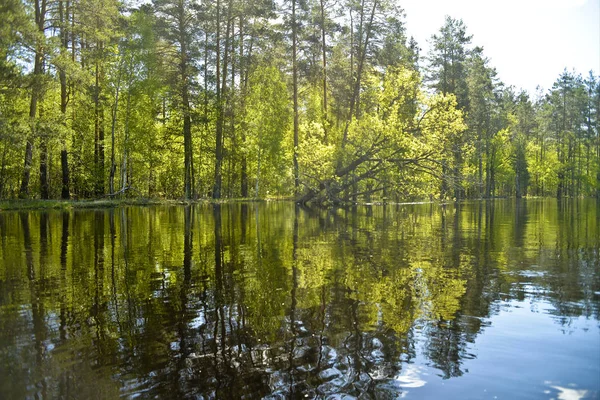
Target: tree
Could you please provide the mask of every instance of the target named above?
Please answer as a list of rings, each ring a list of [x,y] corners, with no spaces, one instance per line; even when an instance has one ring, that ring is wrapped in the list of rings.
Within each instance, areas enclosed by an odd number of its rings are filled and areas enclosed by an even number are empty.
[[[403,8],[389,0],[302,1],[230,0],[200,3],[190,0],[161,0],[128,8],[115,0],[0,0],[3,24],[0,28],[0,195],[4,197],[74,198],[140,196],[194,199],[198,197],[224,198],[257,196],[294,197],[298,202],[337,203],[401,200],[483,198],[514,195],[600,196],[599,79],[592,71],[586,78],[565,69],[551,90],[531,98],[501,82],[481,47],[475,47],[463,21],[449,17],[431,40],[431,50],[421,68],[418,44],[407,33]],[[39,165],[39,174],[31,174],[32,165]]]
[[[427,58],[428,64],[426,71],[426,80],[432,88],[443,95],[452,94],[456,97],[458,109],[469,114],[469,99],[467,79],[467,60],[470,53],[469,46],[472,36],[466,34],[466,27],[462,21],[446,16],[446,20],[439,33],[432,36],[430,53]],[[464,135],[456,136],[457,141],[452,144],[452,160],[442,160],[444,167],[443,175],[449,177],[442,182],[441,197],[445,198],[448,194],[450,180],[454,184],[454,198],[459,199],[462,195],[463,146],[465,139]],[[448,167],[452,162],[453,168]]]
[[[34,140],[37,134],[37,124],[38,106],[44,87],[44,66],[43,62],[46,37],[45,34],[46,24],[47,4],[47,0],[35,0],[33,4],[33,10],[36,29],[33,34],[34,64],[31,80],[31,93],[29,109],[29,121],[31,130],[27,137],[24,161],[24,166],[19,193],[19,197],[25,198],[29,195],[30,173],[32,163]],[[40,183],[41,198],[48,199],[47,152],[47,145],[45,139],[42,139],[40,163]]]
[[[157,15],[157,26],[160,30],[161,35],[168,45],[167,51],[172,55],[177,65],[176,69],[177,75],[172,78],[171,85],[179,94],[179,108],[183,121],[182,131],[184,142],[184,195],[185,199],[191,199],[194,193],[193,161],[192,152],[193,147],[192,138],[191,103],[190,97],[191,87],[194,83],[195,69],[194,64],[198,56],[198,47],[199,37],[197,8],[194,3],[188,0],[157,0],[153,2]]]
[[[527,195],[527,189],[529,185],[530,176],[527,155],[527,143],[534,138],[535,130],[537,127],[534,108],[526,92],[522,91],[518,96],[516,100],[515,111],[516,122],[513,127],[512,139],[513,151],[513,159],[515,174],[515,195],[517,199]]]
[[[465,129],[460,111],[456,109],[455,97],[441,95],[428,98],[418,89],[420,82],[417,72],[400,67],[388,69],[384,76],[371,72],[368,80],[370,84],[365,90],[372,98],[365,96],[363,104],[374,106],[363,114],[362,118],[353,122],[348,129],[347,146],[338,153],[340,162],[335,168],[325,166],[325,170],[334,172],[322,180],[307,174],[305,186],[309,189],[297,200],[302,203],[312,201],[328,203],[348,202],[360,195],[369,196],[378,192],[389,191],[391,182],[383,178],[389,171],[406,171],[410,174],[416,171],[437,177],[442,176],[438,170],[439,160],[447,143],[452,142],[452,137],[461,134]],[[414,107],[413,101],[415,97],[421,101]],[[343,195],[351,186],[355,187],[348,193]],[[307,157],[309,163],[318,161]]]
[[[248,89],[248,104],[242,117],[246,121],[248,146],[248,151],[254,154],[256,160],[255,169],[255,197],[259,197],[267,191],[261,188],[262,178],[266,170],[271,177],[269,183],[280,190],[286,186],[287,178],[285,171],[286,160],[285,155],[285,144],[284,139],[289,128],[289,120],[290,116],[286,86],[281,72],[273,66],[269,67],[264,66],[252,72],[249,78]]]
[[[585,91],[581,77],[573,74],[565,70],[556,81],[546,99],[550,113],[550,128],[555,140],[555,147],[559,164],[557,173],[558,181],[555,195],[560,198],[566,195],[571,196],[579,195],[575,180],[577,166],[576,159],[577,149],[585,119],[584,109],[588,102],[584,100]]]
[[[479,197],[490,197],[489,184],[484,185],[484,171],[487,180],[490,175],[487,166],[484,170],[484,163],[487,159],[490,142],[495,132],[492,132],[492,126],[491,122],[493,110],[496,102],[495,93],[495,71],[488,66],[488,59],[484,57],[482,48],[475,48],[468,60],[468,67],[467,86],[470,106],[468,111],[467,118],[471,136],[475,141],[476,150],[475,155],[477,166],[477,178],[475,194]]]
[[[434,34],[431,39],[431,49],[430,53],[427,57],[428,65],[426,69],[426,80],[434,89],[443,94],[453,94],[456,96],[459,109],[464,110],[468,109],[469,104],[468,97],[468,88],[466,79],[467,75],[467,62],[470,51],[469,46],[471,42],[472,36],[466,34],[466,27],[462,20],[453,18],[446,16],[445,22],[438,34]]]

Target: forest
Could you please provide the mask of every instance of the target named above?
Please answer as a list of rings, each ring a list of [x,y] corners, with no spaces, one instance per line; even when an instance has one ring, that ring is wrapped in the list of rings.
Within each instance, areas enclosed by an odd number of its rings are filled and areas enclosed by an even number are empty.
[[[340,204],[346,203],[535,196],[578,197],[600,196],[600,78],[591,71],[585,75],[565,69],[549,90],[531,94],[500,81],[497,72],[462,20],[449,17],[431,38],[429,54],[421,54],[420,45],[407,33],[401,2],[389,0],[218,0],[207,2],[188,0],[157,0],[135,4],[112,0],[0,0],[0,199],[158,198],[165,199],[292,198],[301,203]]]

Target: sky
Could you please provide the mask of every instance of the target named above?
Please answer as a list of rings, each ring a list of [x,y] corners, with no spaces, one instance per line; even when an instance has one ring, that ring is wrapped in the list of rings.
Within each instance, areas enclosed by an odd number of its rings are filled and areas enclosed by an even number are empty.
[[[538,84],[544,91],[550,88],[561,72],[565,69],[579,73],[586,77],[591,69],[595,75],[600,75],[600,0],[399,0],[406,13],[406,24],[408,37],[412,36],[418,41],[422,56],[427,55],[429,48],[428,40],[443,25],[446,14],[456,19],[462,19],[467,28],[467,33],[473,35],[472,45],[482,46],[491,66],[496,68],[500,79],[507,85],[525,89],[534,97]]]

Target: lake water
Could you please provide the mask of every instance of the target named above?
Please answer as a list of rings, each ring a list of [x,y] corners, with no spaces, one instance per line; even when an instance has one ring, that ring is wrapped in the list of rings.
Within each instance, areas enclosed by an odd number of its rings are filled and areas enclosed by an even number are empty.
[[[593,200],[505,200],[473,203],[370,206],[325,211],[303,209],[288,203],[139,207],[98,210],[0,212],[0,399],[113,398],[292,398],[565,399],[600,398],[600,206]]]

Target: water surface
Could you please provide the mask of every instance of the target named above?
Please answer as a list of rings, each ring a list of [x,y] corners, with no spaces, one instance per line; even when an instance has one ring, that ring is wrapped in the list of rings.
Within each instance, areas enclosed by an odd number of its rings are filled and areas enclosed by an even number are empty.
[[[483,398],[564,399],[600,397],[600,241],[599,206],[595,201],[509,200],[445,205],[438,204],[370,206],[324,211],[299,208],[289,203],[240,204],[216,206],[125,207],[111,210],[90,210],[0,213],[0,398],[274,398]]]

